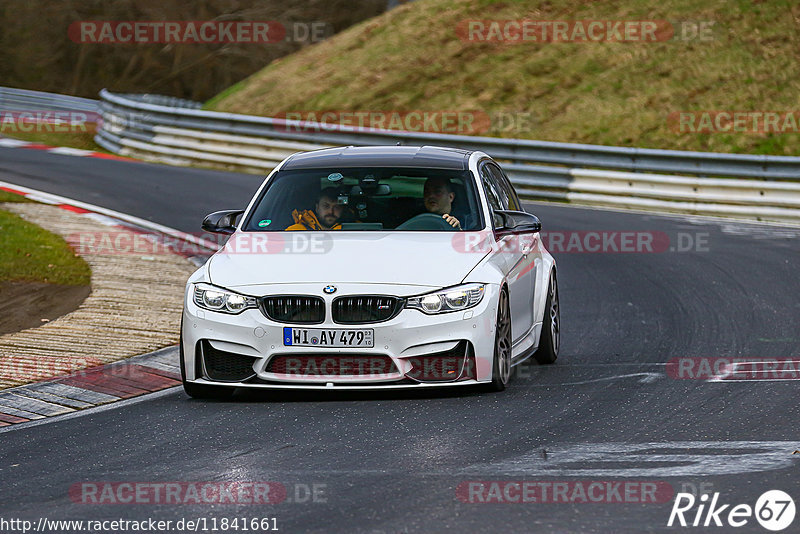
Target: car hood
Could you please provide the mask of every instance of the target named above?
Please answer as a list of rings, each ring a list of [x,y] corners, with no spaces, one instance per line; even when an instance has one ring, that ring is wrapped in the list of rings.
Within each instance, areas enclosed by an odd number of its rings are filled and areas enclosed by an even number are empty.
[[[238,232],[233,234],[224,247],[211,258],[208,267],[210,282],[216,285],[229,288],[270,284],[300,284],[305,283],[338,284],[391,284],[440,288],[460,283],[485,255],[485,251],[467,251],[460,244],[464,242],[465,233],[438,232],[340,232],[334,233],[312,232]]]

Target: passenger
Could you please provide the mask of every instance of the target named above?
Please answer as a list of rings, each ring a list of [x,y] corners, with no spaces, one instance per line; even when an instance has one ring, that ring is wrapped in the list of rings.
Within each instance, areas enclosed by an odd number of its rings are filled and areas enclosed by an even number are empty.
[[[449,213],[452,211],[452,204],[455,198],[455,193],[449,179],[441,177],[434,177],[426,180],[424,187],[423,196],[425,208],[428,212],[442,216],[443,219],[454,228],[461,228],[461,224],[457,218]]]
[[[296,223],[285,229],[289,231],[316,230],[338,230],[342,228],[341,223],[339,223],[343,210],[343,206],[338,203],[338,194],[336,188],[330,187],[321,191],[316,200],[314,211],[310,210],[293,210],[292,217]]]

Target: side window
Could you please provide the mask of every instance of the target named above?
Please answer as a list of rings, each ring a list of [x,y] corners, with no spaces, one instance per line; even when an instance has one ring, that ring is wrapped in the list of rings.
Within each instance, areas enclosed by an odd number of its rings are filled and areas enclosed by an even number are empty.
[[[510,209],[515,209],[519,211],[525,211],[520,200],[519,196],[513,186],[507,174],[501,169],[503,179],[503,183],[505,184],[508,189],[511,201],[516,207]]]
[[[501,210],[506,209],[502,200],[500,190],[494,178],[486,165],[481,167],[481,179],[487,198],[489,205],[492,210]]]
[[[522,209],[517,195],[506,175],[502,171],[499,167],[493,164],[487,164],[486,166],[491,172],[496,182],[499,186],[505,200],[505,204],[509,207],[506,209],[521,211]]]

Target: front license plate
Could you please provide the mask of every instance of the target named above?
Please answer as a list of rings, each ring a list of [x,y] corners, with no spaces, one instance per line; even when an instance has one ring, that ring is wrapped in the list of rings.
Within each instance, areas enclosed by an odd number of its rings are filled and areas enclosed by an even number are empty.
[[[291,346],[345,347],[373,347],[373,329],[308,329],[302,328],[284,327],[284,346]]]

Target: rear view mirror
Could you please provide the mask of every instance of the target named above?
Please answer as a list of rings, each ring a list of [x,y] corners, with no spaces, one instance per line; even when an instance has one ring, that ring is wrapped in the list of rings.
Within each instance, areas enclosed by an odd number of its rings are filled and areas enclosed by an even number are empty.
[[[371,196],[385,196],[390,195],[392,191],[390,185],[386,184],[378,184],[371,188],[364,188],[360,186],[354,185],[350,190],[349,194],[352,196],[358,196],[362,195]]]
[[[222,210],[210,214],[205,217],[201,226],[204,231],[223,234],[234,234],[236,227],[236,219],[244,213],[244,210]]]
[[[391,194],[391,187],[387,184],[382,184],[372,175],[367,175],[359,180],[359,190],[369,196],[385,196]]]

